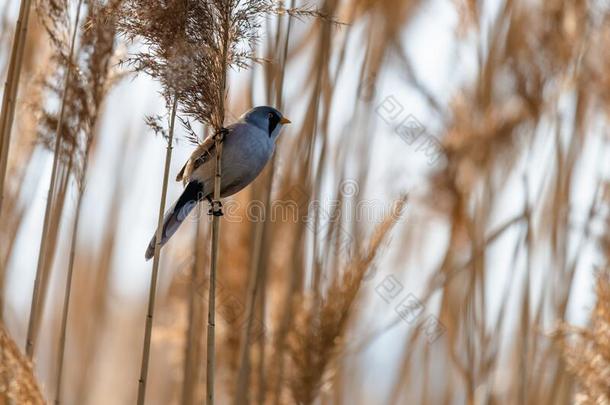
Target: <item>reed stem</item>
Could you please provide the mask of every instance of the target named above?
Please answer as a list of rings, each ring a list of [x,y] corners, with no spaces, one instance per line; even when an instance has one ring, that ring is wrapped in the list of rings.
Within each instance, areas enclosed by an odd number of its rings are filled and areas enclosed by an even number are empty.
[[[234,404],[237,405],[247,403],[247,398],[250,367],[250,357],[251,333],[254,317],[254,313],[257,293],[260,288],[260,281],[262,277],[263,270],[261,266],[258,266],[263,238],[263,234],[264,222],[257,222],[255,227],[254,236],[254,244],[252,262],[248,278],[248,293],[246,307],[246,326],[243,330],[243,334],[241,339],[240,356],[240,367],[238,373],[237,386]]]
[[[202,222],[198,222],[195,232],[194,243],[194,260],[191,272],[191,277],[188,295],[188,314],[189,322],[186,337],[186,342],[184,356],[184,360],[181,405],[189,405],[194,404],[201,367],[200,359],[202,353],[203,319],[203,303],[199,299],[199,289],[203,283],[203,270],[202,263],[204,260],[202,249],[199,248],[199,243],[202,226]]]
[[[61,401],[61,390],[65,350],[66,336],[68,315],[71,293],[73,271],[75,256],[77,238],[84,191],[84,186],[80,187],[76,211],[72,229],[70,253],[66,282],[60,331],[60,336],[58,354],[58,364],[56,378],[55,404],[59,405]],[[84,181],[84,177],[87,169],[88,159],[86,158],[83,169],[82,181]]]
[[[158,224],[156,233],[153,266],[150,285],[145,331],[141,369],[139,381],[137,403],[139,405],[143,405],[145,400],[146,385],[149,362],[154,309],[157,285],[163,224],[163,220],[166,202],[167,190],[172,152],[172,146],[178,101],[178,97],[175,96],[170,117],[170,126],[166,149],[165,164],[160,204],[158,218]]]
[[[223,71],[219,88],[218,99],[219,104],[216,118],[214,139],[215,143],[215,168],[214,187],[212,208],[213,212],[212,227],[212,237],[208,313],[207,344],[206,377],[206,405],[214,405],[215,355],[215,311],[216,277],[218,263],[220,223],[220,218],[215,211],[220,204],[221,183],[222,171],[221,167],[222,145],[224,134],[225,99],[228,63],[228,55],[230,42],[231,10],[231,2],[227,1],[224,5],[222,28],[222,53],[221,64]]]
[[[254,312],[257,294],[260,294],[261,316],[261,322],[264,322],[265,291],[263,281],[265,277],[268,261],[269,245],[271,230],[271,224],[265,217],[265,221],[256,223],[252,259],[251,277],[248,289],[248,301],[246,309],[246,325],[242,339],[242,345],[240,353],[240,367],[238,375],[235,403],[237,405],[246,402],[249,383],[250,361],[251,332],[254,319]],[[288,47],[292,23],[292,18],[288,16],[286,32],[282,42],[276,38],[276,52],[279,53],[281,43],[282,47],[280,66],[278,71],[277,84],[274,95],[277,108],[283,110],[283,87]],[[275,154],[265,177],[264,188],[264,199],[265,213],[269,213],[271,209],[271,194],[273,182],[275,163]],[[264,388],[259,391],[259,403],[264,402]],[[264,340],[261,344],[261,355],[259,361],[264,361]],[[264,385],[264,376],[261,371],[259,375],[261,385]],[[294,7],[294,0],[292,0],[289,7]],[[277,33],[281,32],[278,22]],[[260,339],[265,339],[262,335]]]
[[[32,296],[30,316],[28,325],[26,343],[26,355],[30,360],[33,356],[37,335],[39,313],[43,303],[39,302],[39,290],[46,256],[47,240],[46,236],[51,222],[51,210],[57,178],[57,174],[59,165],[59,158],[61,147],[61,130],[65,113],[65,109],[73,65],[72,63],[79,23],[82,4],[83,0],[79,0],[71,39],[67,70],[63,88],[63,93],[59,115],[55,133],[55,139],[53,163],[50,184],[47,196],[43,228],[40,245],[38,261]]]
[[[211,256],[210,277],[208,315],[207,340],[206,383],[206,389],[207,405],[214,405],[215,338],[215,302],[216,278],[218,263],[219,240],[220,226],[219,216],[216,210],[219,209],[221,180],[222,173],[221,169],[222,139],[224,131],[220,130],[215,133],[215,138],[216,158],[215,165],[214,196],[212,206],[213,213],[212,228],[212,239]]]
[[[8,156],[10,145],[10,139],[15,110],[18,87],[20,79],[22,64],[26,41],[26,36],[29,23],[29,17],[31,6],[31,0],[22,0],[20,6],[19,15],[16,25],[15,36],[13,41],[7,76],[0,115],[0,211],[1,213],[4,196],[4,185],[8,162]]]

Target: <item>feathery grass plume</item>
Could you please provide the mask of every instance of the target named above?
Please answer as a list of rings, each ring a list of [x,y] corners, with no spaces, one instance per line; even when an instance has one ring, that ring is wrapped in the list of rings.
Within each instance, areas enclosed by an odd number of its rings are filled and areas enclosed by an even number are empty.
[[[90,132],[90,117],[96,114],[90,110],[90,103],[86,88],[87,81],[93,78],[87,76],[88,72],[82,71],[79,62],[82,52],[75,56],[70,56],[69,37],[70,24],[68,11],[70,6],[67,1],[56,0],[51,2],[41,1],[36,3],[37,9],[54,50],[52,61],[52,73],[43,79],[41,86],[47,97],[62,101],[63,107],[63,117],[55,108],[51,109],[43,106],[38,128],[38,140],[41,145],[49,150],[54,151],[56,139],[55,135],[59,125],[60,142],[58,159],[60,164],[64,166],[72,159],[72,165],[70,169],[74,171],[76,179],[80,178],[80,167],[82,167],[83,153],[86,144],[84,134]],[[66,92],[65,101],[61,100]],[[81,47],[88,46],[83,43]],[[62,86],[65,82],[67,87]],[[69,71],[70,77],[67,77]]]
[[[597,301],[591,315],[590,326],[585,329],[564,326],[562,332],[568,337],[575,338],[560,344],[569,368],[577,377],[579,388],[574,398],[575,403],[582,405],[605,404],[610,402],[610,269],[606,268],[599,271],[597,275],[596,290]]]
[[[84,111],[79,117],[82,121],[76,128],[82,128],[82,139],[78,149],[82,155],[82,161],[79,166],[79,171],[77,175],[78,191],[77,203],[73,221],[64,299],[60,332],[55,392],[55,403],[59,405],[61,396],[66,333],[72,283],[72,278],[81,211],[90,152],[97,129],[97,123],[104,99],[112,83],[110,66],[114,51],[116,32],[116,11],[122,0],[110,0],[103,2],[97,0],[87,1],[88,13],[86,20],[86,26],[81,39],[80,57],[84,62],[78,72],[78,80],[71,81],[75,87],[80,87],[79,91],[73,91],[74,95],[84,98],[77,103]],[[69,100],[75,102],[75,98]]]
[[[31,362],[22,354],[15,343],[8,334],[3,324],[0,324],[0,403],[31,404],[33,405],[45,403],[34,374]]]
[[[603,232],[598,238],[598,248],[603,261],[601,268],[597,270],[595,287],[596,303],[590,315],[589,326],[582,328],[577,328],[564,323],[559,329],[557,336],[557,341],[570,372],[576,376],[577,382],[577,387],[574,398],[574,402],[580,405],[605,404],[610,402],[610,259],[610,212],[598,210],[603,217],[602,224],[606,227]],[[610,183],[607,179],[601,183],[601,205],[607,208],[610,201]]]
[[[4,186],[8,161],[8,157],[12,125],[16,106],[16,100],[20,78],[26,41],[26,35],[28,28],[31,5],[31,0],[21,0],[18,20],[16,25],[5,88],[3,95],[2,106],[0,112],[0,210],[1,212],[4,196]]]
[[[289,336],[289,353],[293,364],[289,385],[293,401],[299,404],[312,404],[317,397],[326,373],[335,356],[343,347],[342,340],[359,291],[364,277],[378,255],[389,234],[399,217],[393,215],[386,218],[375,230],[368,245],[355,253],[355,257],[340,271],[333,275],[324,297],[317,303],[312,295],[303,300],[295,299],[293,305],[302,300],[303,304],[297,311],[297,315]],[[407,197],[403,197],[395,203],[395,212],[401,212]]]
[[[280,3],[270,0],[218,0],[212,1],[190,0],[169,0],[162,2],[152,2],[148,0],[128,0],[122,8],[121,29],[132,39],[141,38],[148,49],[131,57],[127,61],[138,71],[146,72],[162,84],[166,99],[171,100],[171,93],[166,89],[176,89],[181,112],[218,131],[223,127],[226,85],[226,74],[229,69],[243,69],[263,60],[255,56],[253,46],[259,40],[262,18],[272,14],[286,14],[300,18],[307,17],[327,17],[313,8],[283,8]],[[199,139],[194,133],[193,139]]]
[[[36,273],[32,295],[32,301],[26,341],[26,355],[31,359],[34,352],[40,318],[46,295],[46,282],[54,254],[59,222],[63,208],[65,189],[73,161],[73,153],[76,149],[76,140],[65,125],[64,120],[66,113],[70,108],[69,99],[79,96],[71,95],[73,75],[75,72],[73,58],[76,44],[76,38],[79,27],[81,8],[83,0],[78,0],[76,13],[68,44],[62,38],[63,29],[69,27],[68,11],[68,3],[64,0],[48,2],[38,2],[39,14],[48,17],[46,25],[48,33],[56,48],[58,59],[65,64],[65,72],[63,80],[63,86],[59,91],[61,95],[60,109],[56,120],[49,118],[55,124],[52,173],[48,191]],[[64,140],[68,141],[68,160],[67,165],[62,165],[63,152],[62,147]],[[63,176],[58,183],[58,174]],[[74,116],[78,116],[82,113],[78,111]]]

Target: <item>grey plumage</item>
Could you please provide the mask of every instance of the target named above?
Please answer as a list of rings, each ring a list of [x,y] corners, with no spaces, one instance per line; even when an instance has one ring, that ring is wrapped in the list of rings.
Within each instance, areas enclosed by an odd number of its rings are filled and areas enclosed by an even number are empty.
[[[252,109],[247,112],[235,123],[227,127],[223,141],[221,164],[222,175],[221,182],[221,198],[225,198],[238,192],[247,186],[258,176],[270,159],[275,149],[275,143],[283,125],[291,122],[283,117],[281,113],[272,107],[260,106]],[[213,192],[213,188],[216,152],[214,139],[211,135],[196,149],[178,174],[176,180],[184,183],[185,189],[181,196],[167,211],[164,217],[161,243],[162,247],[176,231],[179,226],[197,204],[204,199],[211,199]],[[145,255],[147,261],[153,257],[156,238],[156,231],[150,242]]]

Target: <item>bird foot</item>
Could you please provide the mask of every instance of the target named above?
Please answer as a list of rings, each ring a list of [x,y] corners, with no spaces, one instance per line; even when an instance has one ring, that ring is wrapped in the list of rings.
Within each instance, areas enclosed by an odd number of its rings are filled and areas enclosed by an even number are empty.
[[[228,129],[223,127],[215,133],[215,137],[217,137],[219,141],[219,142],[223,142],[225,137],[228,133],[229,132]]]
[[[215,200],[210,200],[210,208],[208,212],[208,215],[213,216],[218,216],[216,217],[224,216],[224,214],[222,210],[222,205],[221,201]]]

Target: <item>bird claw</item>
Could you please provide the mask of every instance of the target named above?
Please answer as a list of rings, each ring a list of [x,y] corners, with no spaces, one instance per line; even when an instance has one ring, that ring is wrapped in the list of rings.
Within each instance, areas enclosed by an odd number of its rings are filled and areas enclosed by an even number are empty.
[[[229,132],[228,129],[223,127],[224,128],[222,128],[216,132],[215,136],[217,137],[219,142],[223,142],[225,137],[228,133]]]
[[[213,200],[209,202],[211,206],[208,212],[208,215],[213,216],[219,217],[224,216],[224,214],[222,210],[222,202]]]

